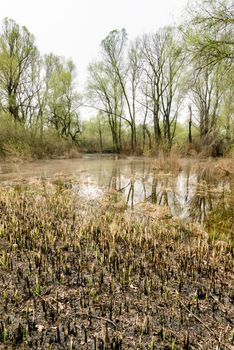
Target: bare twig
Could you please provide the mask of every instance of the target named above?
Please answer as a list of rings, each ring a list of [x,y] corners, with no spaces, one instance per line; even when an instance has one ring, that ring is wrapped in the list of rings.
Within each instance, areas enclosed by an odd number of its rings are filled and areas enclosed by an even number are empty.
[[[83,313],[85,314],[76,314],[76,316],[91,318],[100,320],[105,321],[105,322],[110,324],[116,329],[117,329],[117,325],[111,320],[100,316],[96,316],[91,314],[87,314]]]
[[[179,302],[183,307],[190,315],[191,316],[195,318],[198,322],[202,324],[202,326],[208,330],[214,337],[220,345],[222,345],[226,348],[230,350],[234,350],[226,344],[225,344],[221,341],[220,337],[218,337],[214,331],[209,327],[196,315],[180,300],[179,301]]]

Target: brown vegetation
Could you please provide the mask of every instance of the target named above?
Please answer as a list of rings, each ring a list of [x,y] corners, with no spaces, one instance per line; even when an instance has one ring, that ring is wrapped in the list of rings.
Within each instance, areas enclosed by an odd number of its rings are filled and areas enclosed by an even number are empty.
[[[88,205],[70,191],[65,184],[53,185],[44,183],[31,185],[0,188],[0,240],[2,248],[0,254],[0,315],[0,343],[4,348],[24,349],[187,349],[232,349],[233,343],[232,319],[233,315],[233,254],[231,244],[227,242],[221,246],[195,225],[186,226],[175,219],[170,219],[160,211],[157,217],[126,211]]]

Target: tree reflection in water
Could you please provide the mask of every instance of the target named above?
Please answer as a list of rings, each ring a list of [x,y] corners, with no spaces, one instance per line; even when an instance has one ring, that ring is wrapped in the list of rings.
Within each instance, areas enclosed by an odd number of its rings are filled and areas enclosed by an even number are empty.
[[[92,202],[96,199],[107,196],[108,200],[114,203],[114,207],[123,210],[127,208],[133,209],[143,203],[149,204],[156,207],[168,207],[169,213],[184,220],[189,219],[200,223],[210,230],[224,232],[234,232],[234,188],[233,169],[233,163],[223,166],[222,161],[205,161],[186,160],[180,164],[174,159],[167,161],[142,158],[138,159],[118,159],[90,157],[85,159],[69,160],[40,161],[19,165],[2,163],[0,178],[1,183],[11,180],[19,183],[19,177],[25,180],[42,176],[47,179],[54,178],[57,173],[64,175],[65,183],[68,175],[72,175],[74,190]],[[217,169],[221,169],[221,174],[216,175]]]
[[[182,171],[170,172],[166,173],[161,170],[154,169],[145,162],[140,166],[132,162],[127,167],[123,167],[117,163],[113,166],[108,187],[112,194],[112,200],[116,202],[120,200],[119,194],[122,194],[121,199],[124,200],[126,205],[132,209],[140,203],[144,202],[154,204],[158,206],[168,207],[171,214],[179,217],[183,219],[191,219],[205,225],[213,212],[221,211],[227,211],[227,206],[230,206],[229,202],[229,198],[233,197],[234,190],[232,177],[221,178],[221,179],[211,175],[200,169],[193,169],[189,163]]]

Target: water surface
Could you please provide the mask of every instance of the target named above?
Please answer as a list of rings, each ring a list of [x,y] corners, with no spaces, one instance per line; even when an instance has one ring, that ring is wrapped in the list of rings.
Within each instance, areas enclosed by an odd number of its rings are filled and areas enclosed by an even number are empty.
[[[62,178],[65,185],[69,186],[90,201],[95,203],[108,194],[113,196],[113,200],[123,203],[129,208],[133,208],[144,203],[150,203],[156,206],[163,206],[169,208],[170,215],[176,215],[183,219],[190,218],[199,222],[203,223],[209,214],[219,205],[226,206],[233,190],[233,178],[225,176],[218,177],[207,174],[204,170],[204,166],[207,161],[199,162],[192,160],[182,160],[179,165],[175,164],[164,169],[162,165],[158,165],[157,160],[146,158],[140,158],[116,159],[110,156],[106,157],[89,156],[87,155],[80,159],[62,160],[50,160],[36,161],[18,164],[4,163],[0,164],[0,181],[2,185],[10,183],[29,182],[35,179],[47,179],[52,181],[56,178]]]

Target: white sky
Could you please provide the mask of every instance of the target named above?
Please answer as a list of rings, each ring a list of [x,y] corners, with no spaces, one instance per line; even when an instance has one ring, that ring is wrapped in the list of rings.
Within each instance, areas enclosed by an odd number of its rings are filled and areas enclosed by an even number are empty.
[[[77,68],[80,85],[85,82],[86,74],[86,67],[98,54],[100,41],[106,37],[111,30],[125,28],[131,40],[144,32],[152,32],[165,25],[172,24],[176,21],[182,21],[183,12],[188,0],[0,0],[0,22],[5,16],[14,19],[18,24],[26,26],[36,39],[36,43],[41,53],[47,53],[51,52],[73,59]]]

